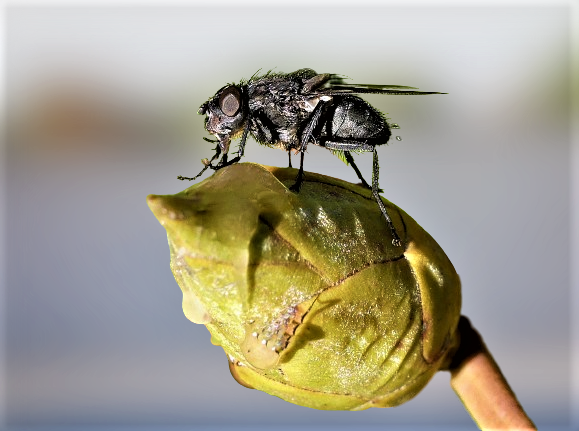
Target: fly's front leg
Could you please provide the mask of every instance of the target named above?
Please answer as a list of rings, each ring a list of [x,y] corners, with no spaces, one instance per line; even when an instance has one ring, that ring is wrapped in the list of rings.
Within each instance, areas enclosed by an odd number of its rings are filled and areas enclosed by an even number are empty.
[[[218,158],[221,153],[221,146],[218,144],[215,149],[215,153],[213,157],[209,160],[207,159],[203,159],[202,162],[205,165],[201,172],[194,177],[190,177],[178,176],[177,179],[182,180],[187,180],[191,181],[196,179],[199,177],[210,167],[215,170],[215,168],[212,164],[212,162]],[[206,140],[210,142],[216,142],[205,138],[203,139]]]
[[[230,161],[225,165],[223,166],[226,166],[239,162],[241,158],[242,158],[244,154],[244,150],[246,142],[247,137],[249,132],[249,127],[250,121],[249,114],[248,116],[242,137],[239,146],[239,148],[237,156]]]
[[[221,158],[219,162],[216,166],[210,166],[211,168],[212,169],[216,171],[220,169],[229,165],[228,160],[228,154],[230,143],[229,137],[227,136],[220,140],[218,147],[220,147],[221,151]]]
[[[211,166],[211,169],[216,170],[216,171],[231,164],[232,163],[228,163],[228,153],[224,153],[221,158],[219,162],[216,166]]]

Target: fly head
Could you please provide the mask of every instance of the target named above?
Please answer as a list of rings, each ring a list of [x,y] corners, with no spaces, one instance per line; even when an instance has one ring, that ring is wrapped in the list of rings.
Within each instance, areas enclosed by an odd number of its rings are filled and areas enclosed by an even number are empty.
[[[202,115],[206,115],[205,122],[205,127],[207,131],[217,137],[223,153],[227,153],[231,139],[236,135],[243,130],[244,123],[246,118],[246,103],[244,103],[244,94],[246,93],[243,89],[233,85],[227,85],[221,89],[210,99],[199,108],[198,113]]]

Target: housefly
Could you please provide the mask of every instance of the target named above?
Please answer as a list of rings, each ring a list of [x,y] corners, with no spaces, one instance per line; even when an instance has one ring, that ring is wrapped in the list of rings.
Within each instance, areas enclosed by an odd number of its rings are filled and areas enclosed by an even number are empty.
[[[388,213],[379,195],[379,168],[376,147],[387,143],[391,135],[391,126],[383,114],[357,95],[364,93],[396,95],[420,95],[445,93],[416,91],[414,87],[391,85],[347,84],[340,75],[327,73],[319,74],[311,69],[301,69],[289,74],[268,72],[260,77],[255,75],[247,81],[226,85],[200,107],[198,113],[206,116],[205,129],[217,139],[203,139],[216,145],[212,159],[203,159],[204,169],[194,178],[178,176],[182,180],[194,180],[208,169],[216,170],[238,162],[243,156],[247,137],[250,132],[258,143],[287,151],[291,168],[291,153],[300,154],[300,166],[295,182],[289,189],[298,193],[304,180],[304,155],[308,145],[312,144],[327,148],[354,169],[363,186],[370,189],[391,231],[393,245],[400,246],[401,242]],[[351,152],[373,152],[372,186],[368,185],[354,162]],[[229,160],[228,156],[231,140],[240,136],[241,140],[235,157]]]

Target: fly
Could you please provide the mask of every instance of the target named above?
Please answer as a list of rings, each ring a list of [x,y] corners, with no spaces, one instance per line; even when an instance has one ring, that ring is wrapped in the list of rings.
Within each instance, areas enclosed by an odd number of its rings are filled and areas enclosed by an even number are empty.
[[[291,168],[291,152],[300,153],[300,167],[295,182],[289,189],[298,193],[304,180],[304,155],[308,145],[312,144],[327,148],[353,168],[364,187],[370,189],[391,231],[393,245],[400,246],[401,242],[388,213],[380,197],[378,157],[376,147],[387,143],[391,136],[391,128],[399,128],[394,124],[389,124],[383,114],[356,94],[422,95],[446,93],[416,91],[414,87],[394,85],[348,84],[337,74],[319,74],[311,69],[301,69],[289,74],[268,72],[260,77],[255,75],[247,81],[226,85],[200,107],[198,113],[206,116],[205,129],[217,139],[202,138],[216,145],[213,157],[202,161],[205,166],[198,175],[192,178],[179,176],[181,180],[195,180],[208,169],[216,170],[238,162],[243,156],[247,137],[249,132],[260,144],[287,151]],[[372,186],[365,181],[352,156],[352,152],[373,152]],[[228,156],[231,140],[240,136],[241,140],[236,156],[229,161]]]

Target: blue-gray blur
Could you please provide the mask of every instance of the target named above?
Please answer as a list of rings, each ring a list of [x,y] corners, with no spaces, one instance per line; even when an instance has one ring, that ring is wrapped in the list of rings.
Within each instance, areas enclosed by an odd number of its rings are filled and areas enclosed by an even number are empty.
[[[189,185],[177,180],[177,175],[194,176],[202,167],[200,159],[212,156],[212,145],[204,141],[203,118],[195,114],[198,106],[225,84],[249,77],[260,68],[289,72],[303,67],[345,75],[360,83],[408,85],[449,94],[432,96],[370,96],[366,98],[400,126],[390,144],[379,149],[383,195],[408,212],[441,244],[460,274],[463,285],[463,311],[478,328],[528,414],[542,428],[568,425],[570,356],[569,325],[569,81],[568,10],[564,8],[396,9],[253,9],[149,8],[73,9],[11,8],[7,10],[7,82],[9,136],[5,159],[7,185],[6,280],[6,408],[8,425],[17,426],[219,425],[248,430],[257,425],[316,426],[458,426],[476,428],[449,386],[449,373],[439,373],[419,396],[401,407],[360,412],[323,412],[300,407],[240,386],[229,375],[225,353],[210,343],[208,330],[185,319],[181,309],[181,293],[172,276],[165,233],[146,205],[146,194],[174,194]],[[305,160],[305,169],[357,182],[355,172],[325,150],[310,145]],[[260,147],[250,140],[244,160],[285,167],[288,156],[282,151]],[[372,159],[370,154],[355,158],[369,180]]]

